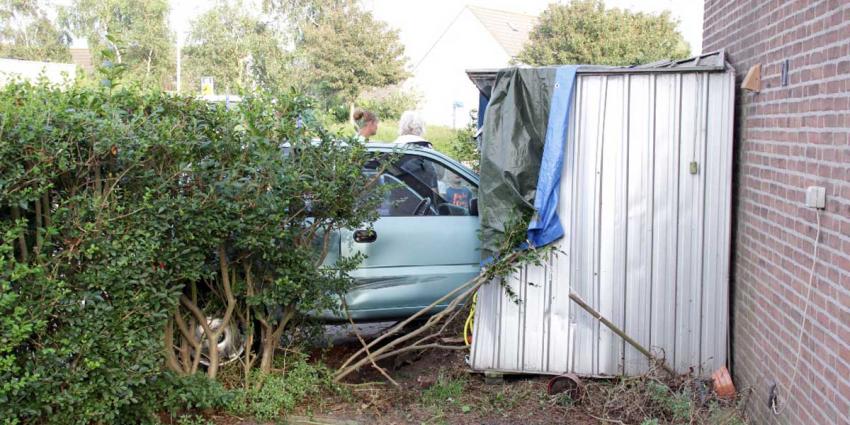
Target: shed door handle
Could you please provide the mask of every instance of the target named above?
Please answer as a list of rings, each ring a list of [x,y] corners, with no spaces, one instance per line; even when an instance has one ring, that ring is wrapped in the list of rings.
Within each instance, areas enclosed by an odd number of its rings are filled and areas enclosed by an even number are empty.
[[[377,240],[377,233],[373,230],[362,229],[354,231],[354,241],[358,243],[371,243]]]

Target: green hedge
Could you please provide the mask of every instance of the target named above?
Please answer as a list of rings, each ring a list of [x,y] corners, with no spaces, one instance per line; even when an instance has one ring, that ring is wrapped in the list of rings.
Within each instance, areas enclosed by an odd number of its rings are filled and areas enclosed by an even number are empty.
[[[350,283],[346,273],[358,260],[340,261],[337,269],[322,267],[321,236],[341,227],[362,225],[373,220],[378,194],[367,193],[368,183],[360,168],[368,155],[363,147],[350,141],[343,148],[310,117],[311,101],[292,93],[254,96],[232,111],[191,98],[119,87],[65,88],[11,84],[0,91],[0,371],[0,423],[133,423],[153,420],[155,411],[163,409],[164,384],[202,370],[184,357],[163,356],[182,344],[179,336],[164,342],[175,331],[174,318],[192,322],[192,314],[178,310],[179,299],[208,301],[198,306],[209,316],[231,305],[232,319],[247,327],[258,318],[269,332],[284,327],[280,306],[294,313],[332,305],[332,295],[345,290]],[[224,295],[225,282],[233,298]]]

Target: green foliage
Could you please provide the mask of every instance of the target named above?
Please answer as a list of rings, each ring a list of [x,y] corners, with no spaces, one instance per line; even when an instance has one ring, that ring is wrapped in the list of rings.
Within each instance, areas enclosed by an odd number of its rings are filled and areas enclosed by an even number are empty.
[[[139,388],[137,397],[144,401],[128,407],[117,420],[124,421],[130,418],[138,418],[145,422],[146,418],[153,422],[154,415],[166,414],[180,423],[196,423],[205,424],[205,420],[195,413],[213,410],[221,410],[227,407],[235,397],[234,393],[224,387],[220,382],[210,379],[203,374],[186,375],[182,376],[166,371],[151,378],[149,384]]]
[[[434,149],[448,155],[453,156],[450,147],[451,143],[456,136],[456,130],[446,126],[434,125],[426,125],[426,131],[425,138],[432,143]],[[371,140],[385,142],[393,142],[399,135],[398,126],[398,122],[393,120],[379,121],[378,132]]]
[[[725,425],[745,425],[747,423],[739,413],[739,410],[743,410],[743,405],[742,400],[746,400],[742,398],[735,403],[723,402],[716,400],[710,401],[709,406],[708,417],[706,422],[710,424]]]
[[[668,386],[658,382],[650,381],[647,385],[650,395],[651,400],[659,405],[663,411],[667,412],[674,422],[678,422],[685,421],[691,418],[693,409],[692,395],[686,387],[677,392],[672,391]]]
[[[309,364],[303,359],[299,359],[289,366],[284,373],[258,374],[252,380],[255,384],[246,389],[235,389],[236,396],[230,404],[227,409],[237,415],[248,415],[262,421],[268,421],[273,420],[292,411],[296,405],[311,395],[316,395],[323,389],[332,387],[332,381],[331,372],[326,368]]]
[[[544,11],[527,44],[518,56],[517,61],[531,65],[578,64],[621,65],[642,64],[664,59],[679,59],[689,56],[690,49],[676,28],[677,22],[671,18],[668,11],[657,15],[631,12],[619,9],[606,9],[602,0],[578,0],[564,4],[553,3]]]
[[[70,58],[70,52],[68,47],[70,40],[66,33],[62,32],[48,17],[46,12],[38,1],[13,0],[1,0],[0,5],[0,47],[0,57],[27,60],[58,62],[67,62]]]
[[[101,54],[105,49],[117,52],[113,61],[125,65],[127,69],[126,79],[145,85],[158,88],[171,86],[174,67],[174,34],[167,24],[170,11],[168,0],[73,0],[70,6],[60,8],[60,19],[64,26],[75,34],[85,37],[92,52],[95,66],[107,59]]]
[[[214,425],[214,422],[208,420],[201,416],[197,415],[185,415],[180,417],[176,420],[177,425]]]
[[[219,382],[201,374],[180,376],[171,372],[165,372],[150,386],[147,396],[156,401],[152,405],[169,413],[173,416],[184,416],[185,412],[202,411],[210,409],[222,409],[230,405],[235,398],[235,394],[228,390]]]
[[[466,382],[458,378],[451,378],[447,376],[441,371],[439,374],[436,382],[422,393],[421,400],[424,405],[432,407],[442,407],[448,404],[456,404],[459,398],[463,393],[466,386]]]
[[[555,398],[556,404],[560,406],[565,408],[569,408],[573,407],[576,403],[576,402],[571,396],[569,391],[558,394]]]
[[[456,131],[455,136],[450,142],[447,153],[459,161],[471,167],[474,171],[479,172],[480,168],[480,161],[481,155],[478,142],[474,137],[477,127],[475,123],[471,122],[465,127]]]
[[[357,103],[360,108],[371,111],[381,120],[398,120],[404,111],[416,109],[420,99],[419,95],[411,91],[406,91],[395,86],[390,88],[375,90],[361,97]],[[347,119],[347,109],[345,118]]]
[[[248,5],[237,0],[219,2],[211,9],[192,22],[191,31],[186,45],[183,49],[185,87],[191,91],[200,92],[200,77],[212,76],[218,93],[237,93],[255,86],[270,87],[284,87],[292,83],[288,69],[291,58],[285,47],[286,38],[280,28],[263,16],[253,14]]]
[[[342,227],[358,227],[374,219],[381,193],[371,193],[360,166],[369,158],[365,147],[350,139],[341,145],[312,118],[309,99],[289,92],[251,96],[234,110],[156,91],[140,91],[117,84],[118,72],[104,86],[57,88],[14,83],[0,90],[0,338],[0,417],[36,423],[113,423],[146,421],[156,410],[213,406],[223,400],[216,388],[191,382],[185,391],[162,398],[157,395],[169,379],[162,370],[163,354],[171,352],[172,341],[163,342],[168,320],[176,316],[178,299],[197,296],[203,314],[212,314],[225,303],[228,286],[235,312],[232,319],[244,324],[255,317],[283,329],[280,308],[296,313],[334,305],[334,297],[351,284],[346,272],[356,266],[357,259],[340,259],[335,267],[324,266],[326,235]],[[181,374],[198,370],[170,366]]]
[[[390,30],[386,24],[375,19],[370,12],[363,11],[355,0],[342,0],[325,7],[318,6],[300,26],[304,34],[296,43],[297,65],[294,72],[304,76],[304,84],[314,93],[324,98],[337,98],[346,103],[353,103],[366,89],[396,84],[410,75],[405,69],[404,47],[399,40],[397,30]]]

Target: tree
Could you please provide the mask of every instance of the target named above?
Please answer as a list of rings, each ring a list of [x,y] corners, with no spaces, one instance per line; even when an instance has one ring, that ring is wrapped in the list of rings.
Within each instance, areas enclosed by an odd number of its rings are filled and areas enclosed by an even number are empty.
[[[126,73],[128,80],[141,82],[146,85],[161,87],[169,86],[174,74],[174,35],[168,25],[169,5],[167,0],[74,0],[70,7],[63,8],[60,14],[65,25],[73,34],[86,38],[96,63],[100,63],[104,58],[99,52],[106,49],[116,51],[116,61],[126,66]]]
[[[292,56],[285,48],[286,40],[282,31],[261,17],[247,12],[240,0],[234,3],[222,2],[192,22],[191,31],[184,51],[186,80],[197,86],[201,77],[212,76],[217,86],[229,92],[256,84],[264,86],[283,86],[289,81],[286,70]]]
[[[517,57],[516,61],[532,65],[578,64],[621,65],[641,64],[664,59],[678,59],[687,57],[690,53],[690,48],[676,28],[677,24],[666,11],[658,15],[631,12],[619,9],[606,9],[601,0],[577,0],[567,4],[551,4],[543,13],[538,24],[531,33],[529,41]]]
[[[70,53],[68,47],[70,40],[68,34],[60,31],[48,17],[44,9],[44,4],[36,0],[1,0],[0,5],[0,56],[10,58],[29,60],[64,62],[70,60]]]
[[[339,142],[311,113],[311,101],[298,93],[257,91],[232,109],[214,106],[200,99],[122,85],[55,87],[13,83],[0,88],[0,117],[4,118],[0,143],[0,420],[3,424],[156,423],[155,414],[184,405],[202,409],[221,397],[194,382],[189,391],[173,388],[169,376],[199,373],[202,358],[208,363],[207,375],[216,377],[222,331],[238,323],[246,336],[242,362],[245,389],[263,382],[254,370],[269,372],[282,333],[299,322],[301,313],[331,309],[353,282],[349,275],[362,255],[324,262],[340,229],[369,227],[376,218],[387,186],[375,187],[378,175],[363,174],[363,166],[376,160],[363,144],[352,139]],[[255,350],[251,328],[260,330],[262,350]]]
[[[321,13],[309,14],[310,19],[302,24],[303,34],[296,44],[297,66],[303,70],[305,77],[304,84],[314,93],[325,99],[337,98],[352,106],[360,93],[367,89],[395,84],[405,79],[409,74],[405,67],[404,47],[399,40],[397,30],[390,30],[386,24],[375,19],[372,14],[363,10],[352,0],[335,1],[332,7],[325,7]]]

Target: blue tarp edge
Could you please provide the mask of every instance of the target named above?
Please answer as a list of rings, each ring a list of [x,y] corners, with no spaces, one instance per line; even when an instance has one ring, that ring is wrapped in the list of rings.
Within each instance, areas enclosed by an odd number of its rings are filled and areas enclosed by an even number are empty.
[[[561,175],[563,165],[568,132],[570,112],[575,84],[577,65],[557,67],[555,82],[552,95],[542,158],[534,201],[535,213],[530,222],[527,233],[528,239],[534,247],[541,247],[549,244],[564,236],[564,230],[557,213]]]

